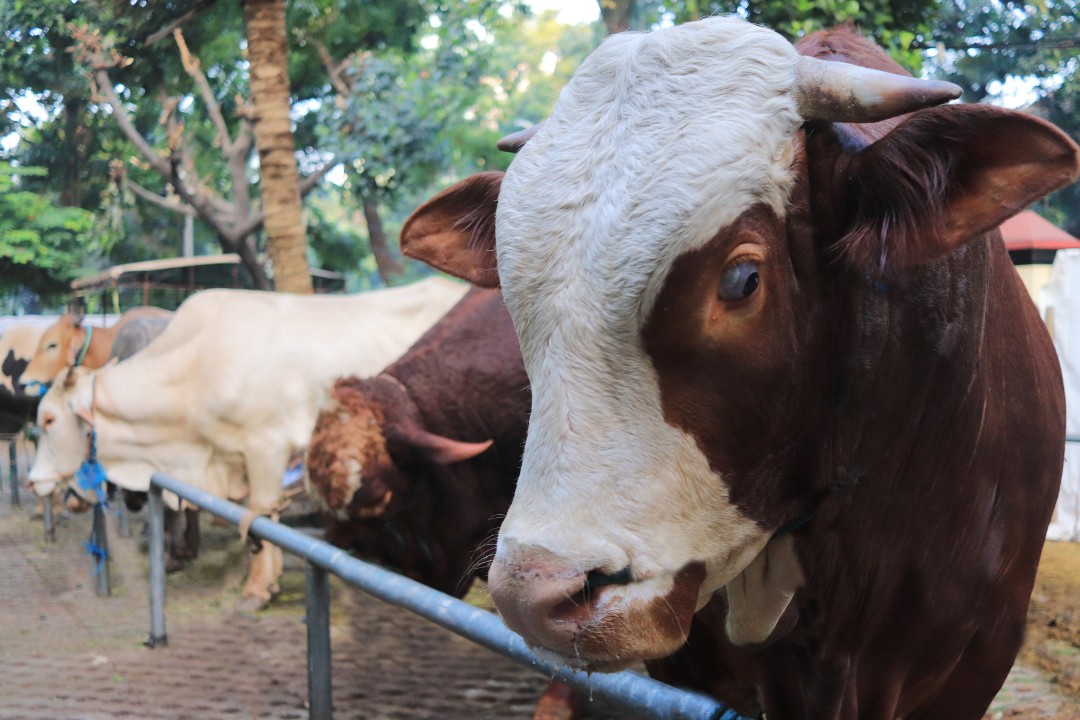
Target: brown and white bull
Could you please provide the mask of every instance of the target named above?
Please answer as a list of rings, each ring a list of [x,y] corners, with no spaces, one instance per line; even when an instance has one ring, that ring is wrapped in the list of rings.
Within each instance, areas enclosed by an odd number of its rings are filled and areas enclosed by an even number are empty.
[[[489,577],[495,601],[510,627],[575,666],[604,671],[673,654],[684,642],[694,613],[718,593],[726,606],[713,648],[693,647],[717,666],[697,669],[699,682],[776,718],[973,719],[981,717],[1014,660],[1061,469],[1064,413],[1060,373],[1051,342],[1002,245],[996,226],[1032,201],[1077,177],[1078,147],[1053,126],[1025,114],[982,105],[934,106],[960,94],[954,85],[913,79],[870,44],[845,30],[810,37],[797,50],[775,33],[733,18],[714,18],[651,33],[613,35],[582,64],[541,129],[522,148],[507,172],[477,175],[444,192],[416,212],[402,231],[403,251],[482,285],[502,285],[533,388],[532,410],[521,474]]]
[[[246,498],[251,511],[272,512],[282,497],[281,479],[291,456],[305,447],[314,425],[318,404],[336,377],[353,372],[373,374],[398,357],[465,293],[467,286],[441,278],[430,278],[411,285],[348,296],[302,296],[234,290],[206,290],[186,300],[164,332],[134,357],[91,373],[80,367],[62,371],[37,410],[42,441],[29,477],[39,495],[70,478],[86,456],[88,430],[96,430],[98,459],[113,482],[127,490],[147,491],[151,474],[161,470],[220,497]],[[281,569],[280,550],[264,543],[244,586],[244,607],[260,607],[275,592]]]
[[[162,309],[148,306],[131,309],[125,313],[110,327],[94,327],[84,322],[84,314],[66,313],[45,330],[39,341],[35,352],[20,380],[25,387],[34,384],[49,385],[63,369],[78,366],[94,369],[102,367],[113,357],[112,350],[115,337],[129,322],[143,318],[167,322],[173,313]]]

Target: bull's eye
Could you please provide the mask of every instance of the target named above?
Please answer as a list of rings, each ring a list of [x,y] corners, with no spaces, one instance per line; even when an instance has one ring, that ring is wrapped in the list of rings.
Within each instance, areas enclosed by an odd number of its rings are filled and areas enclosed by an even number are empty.
[[[734,301],[746,298],[753,294],[759,286],[760,281],[758,263],[752,260],[739,260],[729,265],[724,271],[721,278],[718,293],[720,299],[726,301]]]

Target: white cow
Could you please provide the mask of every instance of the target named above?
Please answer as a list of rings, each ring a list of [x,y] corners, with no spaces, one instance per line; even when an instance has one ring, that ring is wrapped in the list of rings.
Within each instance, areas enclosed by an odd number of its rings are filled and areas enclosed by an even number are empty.
[[[162,471],[223,498],[248,497],[248,508],[269,513],[281,499],[281,478],[291,456],[304,448],[314,427],[318,405],[334,380],[341,375],[373,375],[399,356],[466,293],[466,285],[434,277],[405,287],[348,296],[301,296],[250,291],[212,290],[193,295],[180,307],[168,328],[144,351],[126,361],[93,372],[80,368],[62,373],[42,401],[37,414],[42,433],[38,455],[29,476],[36,493],[43,496],[72,476],[86,455],[88,427],[96,428],[98,457],[113,482],[124,488],[146,492],[152,472]],[[246,607],[262,607],[276,590],[281,561],[280,550],[265,544],[252,565],[244,591]]]

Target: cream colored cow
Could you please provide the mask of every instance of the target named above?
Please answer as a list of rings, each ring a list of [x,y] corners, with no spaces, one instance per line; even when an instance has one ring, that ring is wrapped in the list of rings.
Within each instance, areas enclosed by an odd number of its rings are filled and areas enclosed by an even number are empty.
[[[86,455],[88,428],[96,428],[98,457],[113,482],[126,489],[147,491],[151,474],[160,470],[220,497],[247,498],[249,509],[270,513],[281,498],[281,479],[291,455],[304,448],[313,430],[318,406],[334,379],[346,374],[373,375],[399,356],[466,293],[467,286],[436,277],[403,287],[347,296],[303,296],[249,291],[211,290],[194,295],[181,306],[167,330],[145,350],[128,360],[93,373],[80,368],[62,372],[42,401],[37,418],[43,434],[29,481],[41,496],[72,476]],[[262,607],[276,590],[281,567],[280,550],[265,544],[253,562],[244,590],[246,607]]]

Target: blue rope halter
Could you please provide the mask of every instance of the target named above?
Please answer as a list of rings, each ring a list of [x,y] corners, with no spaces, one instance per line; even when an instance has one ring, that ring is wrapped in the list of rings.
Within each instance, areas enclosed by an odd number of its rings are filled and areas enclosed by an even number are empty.
[[[93,327],[88,324],[85,328],[85,335],[83,343],[76,357],[73,367],[78,367],[82,365],[87,353],[91,342]]]
[[[107,477],[104,467],[98,462],[96,448],[96,428],[92,421],[90,431],[88,435],[88,451],[87,455],[76,472],[76,483],[80,489],[95,496],[99,504],[104,508],[108,508],[106,484]],[[96,532],[92,529],[89,539],[81,544],[95,561],[94,578],[103,570],[108,555],[107,551],[97,542]],[[91,421],[96,420],[96,375],[92,377],[91,404]]]

